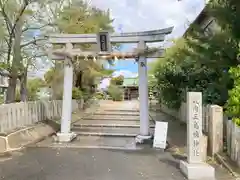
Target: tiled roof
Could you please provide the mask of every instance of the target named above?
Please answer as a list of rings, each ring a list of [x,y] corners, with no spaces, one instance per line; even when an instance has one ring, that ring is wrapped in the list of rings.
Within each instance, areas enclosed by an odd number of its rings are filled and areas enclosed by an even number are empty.
[[[124,81],[122,86],[128,87],[133,86],[138,86],[139,82],[138,84],[138,78],[124,78]]]

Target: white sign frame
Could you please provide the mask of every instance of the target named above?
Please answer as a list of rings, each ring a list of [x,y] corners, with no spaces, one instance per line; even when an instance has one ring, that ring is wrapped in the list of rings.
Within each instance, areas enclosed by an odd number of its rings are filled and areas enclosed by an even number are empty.
[[[167,145],[167,140],[168,126],[168,122],[157,121],[155,125],[154,139],[153,143],[153,147],[163,149],[165,149]]]

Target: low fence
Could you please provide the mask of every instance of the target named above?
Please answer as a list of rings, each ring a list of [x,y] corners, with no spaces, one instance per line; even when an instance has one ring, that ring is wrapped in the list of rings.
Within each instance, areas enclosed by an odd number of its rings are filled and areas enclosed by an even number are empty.
[[[42,101],[24,102],[5,104],[0,105],[0,133],[6,133],[10,131],[30,125],[44,120],[51,119],[58,119],[61,117],[62,111],[62,101],[60,100],[55,100],[51,101]],[[83,108],[83,104],[82,102],[80,103],[73,99],[72,104],[72,111],[74,111],[80,108]]]
[[[176,110],[177,109],[171,109],[167,107],[168,106],[162,104],[161,106],[160,104],[161,111],[172,116],[177,119],[181,121],[182,122],[186,123],[187,121],[187,104],[184,102],[182,103],[180,108]],[[209,110],[209,106],[204,106],[203,109],[203,132],[207,133],[208,132]]]
[[[227,146],[227,152],[230,158],[240,167],[240,127],[239,127],[234,123],[230,120],[227,120],[227,118],[223,116],[222,107],[215,105],[205,105],[207,106],[203,106],[203,115],[202,113],[203,120],[202,127],[204,134],[208,136],[208,146],[212,146],[209,148],[214,152],[210,152],[210,154],[216,152],[222,151],[223,149],[223,143],[224,145],[223,139],[225,139]],[[187,105],[184,101],[180,108],[176,110],[177,109],[171,109],[166,106],[161,104],[160,107],[161,111],[165,113],[174,117],[182,122],[186,123],[187,121]]]
[[[229,120],[227,120],[226,122],[225,120],[226,130],[226,135],[227,149],[227,153],[231,160],[233,160],[240,168],[240,127],[237,126],[233,121]]]

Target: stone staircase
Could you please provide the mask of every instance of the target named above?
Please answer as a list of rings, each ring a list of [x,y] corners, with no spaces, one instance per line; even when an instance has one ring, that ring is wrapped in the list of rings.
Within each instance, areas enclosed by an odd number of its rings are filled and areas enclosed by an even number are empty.
[[[135,138],[139,133],[140,129],[139,112],[135,110],[119,110],[121,109],[115,110],[101,109],[101,111],[96,112],[90,117],[84,119],[74,124],[72,128],[73,132],[77,133],[77,137],[73,143],[77,143],[81,147],[92,147],[108,149],[133,149],[131,150],[138,149],[135,142]],[[150,128],[153,134],[154,125],[153,121],[151,121]]]
[[[134,150],[141,148],[135,144],[135,137],[139,134],[140,130],[140,123],[138,107],[138,101],[134,102],[130,101],[130,102],[125,101],[121,102],[103,101],[100,104],[98,109],[93,113],[83,116],[86,117],[74,123],[71,130],[77,134],[77,136],[72,142],[68,143],[45,143],[46,144],[51,144],[51,146],[55,147],[90,148],[115,149]],[[153,119],[150,122],[150,131],[153,135],[155,125]]]

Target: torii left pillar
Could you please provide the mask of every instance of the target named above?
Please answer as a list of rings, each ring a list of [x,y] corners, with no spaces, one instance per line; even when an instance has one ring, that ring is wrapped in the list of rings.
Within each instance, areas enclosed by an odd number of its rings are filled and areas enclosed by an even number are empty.
[[[151,136],[149,130],[149,118],[148,99],[148,82],[147,65],[147,61],[145,56],[140,56],[138,60],[138,67],[139,87],[139,99],[140,121],[140,133],[136,138],[136,142],[142,144],[146,142],[147,140],[151,139]],[[142,50],[146,49],[146,44],[144,41],[140,41],[138,44],[138,48]]]
[[[71,129],[72,109],[72,96],[73,76],[73,67],[71,59],[70,59],[66,57],[64,64],[64,85],[62,107],[61,127],[61,129],[60,133],[57,134],[58,138],[58,142],[69,142],[73,140],[76,136],[76,134],[72,132],[71,133]],[[66,51],[71,51],[72,47],[72,44],[67,44],[66,47]]]

